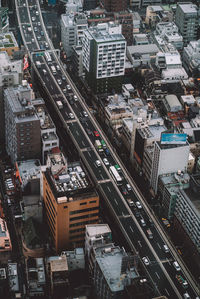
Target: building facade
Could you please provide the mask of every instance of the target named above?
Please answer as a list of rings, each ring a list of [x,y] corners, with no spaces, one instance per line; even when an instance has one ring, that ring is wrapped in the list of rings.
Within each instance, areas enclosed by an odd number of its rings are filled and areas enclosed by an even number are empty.
[[[32,89],[30,87],[25,81],[23,86],[21,85],[17,88],[9,88],[4,91],[5,117],[5,128],[6,152],[10,155],[12,163],[14,163],[18,160],[36,159],[40,159],[41,155],[41,144],[40,125],[40,121],[37,115],[34,107],[31,102],[33,95]]]
[[[122,80],[124,73],[125,69],[126,43],[125,39],[121,33],[121,25],[117,26],[112,23],[104,23],[90,28],[84,32],[83,47],[83,64],[86,70],[86,79],[90,87],[97,93],[104,93],[112,91],[121,91],[122,85]]]
[[[199,24],[199,12],[198,7],[190,2],[188,3],[178,3],[177,5],[175,18],[175,22],[178,27],[180,32],[183,37],[183,41],[185,46],[191,41],[197,40],[197,32]]]

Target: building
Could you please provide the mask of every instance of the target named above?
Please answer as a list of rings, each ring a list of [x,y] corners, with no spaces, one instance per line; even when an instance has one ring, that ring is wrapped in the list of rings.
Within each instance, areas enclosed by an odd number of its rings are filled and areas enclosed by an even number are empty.
[[[154,33],[154,38],[156,41],[159,48],[164,50],[167,43],[168,45],[169,43],[175,47],[175,49],[180,50],[183,48],[183,37],[179,34],[177,25],[173,22],[160,22],[156,25],[156,29]]]
[[[72,55],[72,47],[77,45],[81,45],[82,44],[82,40],[84,36],[83,32],[88,28],[88,24],[86,16],[82,13],[78,13],[74,14],[71,11],[70,13],[61,15],[61,39],[63,46],[64,49],[68,58]]]
[[[32,104],[33,104],[36,111],[36,113],[40,121],[41,139],[42,145],[41,143],[42,149],[42,163],[45,164],[46,160],[47,153],[51,151],[52,148],[59,147],[59,139],[56,132],[56,128],[46,108],[44,100],[42,98],[32,99]]]
[[[5,33],[1,33],[0,36],[0,52],[2,51],[6,51],[8,55],[12,58],[13,53],[14,51],[18,51],[19,49],[18,45],[13,33],[11,32],[7,32]]]
[[[190,41],[194,41],[197,40],[197,32],[199,24],[199,10],[197,6],[197,5],[192,4],[192,2],[189,2],[185,3],[178,3],[177,5],[175,17],[175,22],[178,27],[181,34],[183,38],[184,45],[186,46]]]
[[[196,41],[196,40],[194,41],[190,41],[188,45],[183,49],[183,64],[187,72],[191,75],[196,77],[197,75],[199,78],[200,72],[200,40]]]
[[[6,7],[1,7],[1,4],[0,6],[0,33],[4,33],[9,31],[9,23],[8,12],[8,8]]]
[[[113,0],[100,0],[101,5],[109,12],[117,12],[126,11],[127,9],[127,4],[128,4],[127,0],[117,0],[119,1]]]
[[[65,255],[67,259],[68,267],[69,272],[79,270],[85,270],[85,254],[83,248],[76,248],[72,251],[63,251],[61,254],[61,256]]]
[[[108,224],[98,224],[94,225],[92,224],[90,225],[86,225],[85,240],[85,252],[88,263],[88,266],[90,273],[93,273],[94,267],[94,255],[91,254],[94,248],[101,246],[100,247],[106,244],[111,244],[112,240],[112,235],[110,227],[109,228]]]
[[[158,181],[159,174],[160,175],[179,171],[184,171],[187,169],[189,154],[189,143],[187,142],[184,144],[175,144],[176,142],[172,140],[171,143],[167,144],[162,144],[162,142],[155,142],[154,147],[152,163],[151,180],[150,184],[154,192],[157,193]]]
[[[86,79],[90,87],[97,93],[105,93],[114,91],[117,92],[121,91],[122,85],[122,79],[124,74],[125,68],[126,44],[125,39],[121,33],[121,25],[117,26],[110,22],[108,25],[107,23],[99,24],[94,27],[90,27],[88,30],[84,31],[83,48],[83,64],[86,70]]]
[[[98,298],[107,299],[113,298],[115,299],[126,298],[125,289],[127,286],[131,285],[134,279],[138,277],[138,274],[135,267],[134,257],[129,255],[125,252],[124,248],[120,248],[119,246],[115,246],[112,244],[108,244],[111,246],[105,246],[94,248],[94,253],[95,259],[93,277],[95,291]]]
[[[17,88],[7,88],[4,92],[5,126],[6,152],[10,155],[12,163],[14,163],[18,160],[36,159],[40,159],[41,155],[41,142],[40,125],[40,121],[37,115],[34,107],[31,102],[33,97],[33,93],[31,87],[25,82]]]
[[[22,219],[25,221],[31,217],[32,218],[36,220],[38,221],[36,222],[42,223],[43,218],[43,214],[42,203],[40,194],[41,190],[40,184],[41,174],[41,170],[40,161],[38,160],[28,160],[24,161],[16,162],[16,177],[19,181],[21,186],[22,200],[21,205],[22,215]]]
[[[85,234],[85,225],[91,223],[98,223],[99,207],[99,198],[79,163],[68,164],[65,158],[61,152],[57,152],[48,155],[47,164],[47,168],[43,175],[43,195],[47,220],[56,252],[60,252],[75,247],[80,246],[83,242]]]
[[[129,46],[127,48],[127,57],[131,63],[134,69],[135,68],[140,66],[143,64],[150,64],[150,62],[154,61],[156,57],[156,55],[159,51],[159,49],[157,45],[155,44],[139,44],[141,45]]]
[[[7,226],[6,222],[1,218],[0,219],[0,253],[3,252],[10,251],[12,250],[12,246],[10,237]]]
[[[45,295],[46,282],[45,271],[45,267],[43,258],[30,258],[26,260],[26,271],[27,277],[28,295],[31,297],[29,298],[44,297]]]
[[[65,6],[66,8],[66,14],[70,14],[73,13],[71,14],[81,13],[83,10],[83,5],[82,0],[68,0]]]
[[[97,0],[83,0],[83,9],[84,11],[88,11],[96,8],[97,6]]]
[[[69,281],[68,277],[69,275],[68,264],[67,259],[65,255],[60,255],[62,256],[53,256],[46,258],[46,271],[49,278],[50,284],[50,293],[52,296],[56,296],[59,294],[63,294],[63,292],[67,293],[66,292],[69,285]]]
[[[127,46],[129,46],[133,44],[133,15],[131,12],[125,11],[120,11],[122,12],[118,12],[114,13],[114,20],[116,24],[121,24],[122,26],[122,34],[125,38],[127,43]],[[121,1],[116,1],[114,2],[118,3]]]
[[[76,46],[73,46],[72,49],[72,62],[74,76],[75,75],[79,77],[84,77],[84,70],[83,63],[82,46],[80,45]]]
[[[22,296],[22,284],[20,280],[18,271],[18,267],[17,263],[13,263],[9,262],[8,265],[8,278],[10,289],[11,296],[14,298],[21,298]]]
[[[4,109],[3,92],[4,88],[10,87],[11,86],[15,86],[21,84],[22,80],[23,73],[22,62],[21,60],[15,61],[11,61],[10,57],[8,56],[7,52],[3,51],[5,52],[0,52],[0,133],[0,143],[3,145],[5,143],[4,138],[5,138],[4,133],[5,133],[4,114]]]

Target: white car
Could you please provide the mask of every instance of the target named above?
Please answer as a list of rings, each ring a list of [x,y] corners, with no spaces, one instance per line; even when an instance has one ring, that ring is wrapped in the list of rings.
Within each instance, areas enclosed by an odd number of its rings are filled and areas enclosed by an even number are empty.
[[[100,160],[96,160],[95,162],[98,167],[102,166],[101,165],[101,164]]]
[[[138,201],[137,200],[136,205],[138,209],[142,209],[142,206],[140,202]]]
[[[69,113],[69,117],[72,119],[74,119],[74,117],[73,113]]]
[[[59,79],[57,79],[58,84],[61,85],[62,83],[63,82]]]
[[[130,191],[132,190],[131,186],[129,185],[131,184],[126,184],[127,190]]]
[[[103,161],[106,166],[108,166],[110,164],[107,158],[103,158]]]
[[[78,101],[78,99],[76,95],[74,95],[73,99],[74,97],[74,101]]]
[[[88,115],[86,111],[83,111],[83,113],[84,117],[88,117]]]
[[[150,264],[150,262],[148,258],[149,257],[143,257],[142,260],[143,262],[146,266]]]

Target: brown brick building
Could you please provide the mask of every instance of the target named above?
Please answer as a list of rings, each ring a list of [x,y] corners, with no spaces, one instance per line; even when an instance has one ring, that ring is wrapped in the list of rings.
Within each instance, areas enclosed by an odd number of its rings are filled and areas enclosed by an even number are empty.
[[[109,12],[116,12],[125,11],[127,8],[127,0],[101,0],[100,2],[103,7]]]

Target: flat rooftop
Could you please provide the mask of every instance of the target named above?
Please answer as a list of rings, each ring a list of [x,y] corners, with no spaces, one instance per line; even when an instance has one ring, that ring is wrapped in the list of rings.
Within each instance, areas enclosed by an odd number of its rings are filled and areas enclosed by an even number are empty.
[[[29,180],[34,179],[40,179],[41,173],[41,168],[40,161],[37,159],[35,160],[17,161],[17,166],[19,171],[19,175],[22,182],[22,185],[26,184]]]
[[[5,48],[5,49],[7,48],[18,47],[18,45],[13,33],[11,32],[7,32],[9,33],[1,33],[0,36],[0,48]]]
[[[116,292],[121,291],[124,289],[125,283],[124,285],[125,276],[128,276],[133,279],[138,276],[137,275],[134,269],[131,271],[127,271],[126,275],[123,274],[125,273],[121,273],[121,268],[122,260],[124,256],[127,256],[124,251],[125,250],[118,248],[120,247],[112,247],[108,248],[105,248],[105,250],[101,248],[96,248],[95,252],[96,254],[96,261],[98,264],[104,276],[104,277],[112,292]]]
[[[111,233],[111,232],[110,228],[108,224],[92,224],[90,225],[86,225],[86,229],[88,234],[90,237],[98,235],[106,234],[107,233]]]
[[[184,4],[179,4],[180,7],[184,13],[192,14],[191,13],[197,14],[197,6],[191,3],[185,3],[187,4],[182,3]]]

